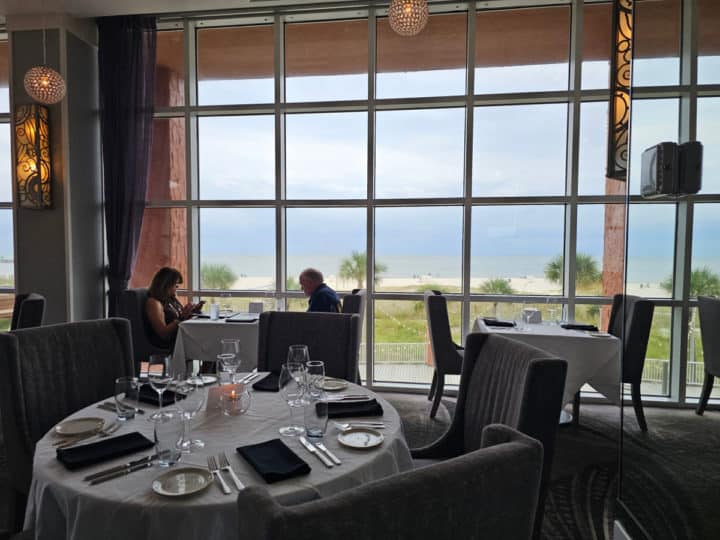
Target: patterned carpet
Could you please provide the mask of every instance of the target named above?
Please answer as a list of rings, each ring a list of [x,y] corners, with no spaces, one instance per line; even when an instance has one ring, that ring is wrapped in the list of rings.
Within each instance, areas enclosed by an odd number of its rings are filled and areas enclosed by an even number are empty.
[[[645,408],[649,431],[644,434],[639,430],[632,411],[626,420],[623,456],[623,502],[652,540],[677,539],[720,539],[720,448],[720,411],[710,411],[700,418],[691,410]],[[547,498],[543,526],[543,538],[563,540],[611,540],[619,478],[618,465],[620,413],[618,407],[602,405],[582,405],[580,426],[563,426],[558,431],[551,487]],[[452,400],[444,400],[434,421],[428,418],[429,403],[425,397],[400,394],[385,394],[402,415],[408,444],[413,448],[429,442],[441,434],[449,423],[454,407]]]

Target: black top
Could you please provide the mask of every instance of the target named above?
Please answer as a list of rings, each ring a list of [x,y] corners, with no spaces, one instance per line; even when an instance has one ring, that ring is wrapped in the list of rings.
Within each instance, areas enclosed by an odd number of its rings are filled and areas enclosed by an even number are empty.
[[[309,299],[307,312],[340,312],[340,301],[335,291],[324,283],[321,283],[312,294]]]

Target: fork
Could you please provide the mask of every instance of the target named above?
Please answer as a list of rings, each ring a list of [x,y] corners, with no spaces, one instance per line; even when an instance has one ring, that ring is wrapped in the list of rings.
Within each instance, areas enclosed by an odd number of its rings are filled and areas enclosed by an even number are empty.
[[[384,429],[386,425],[382,422],[354,422],[344,423],[332,422],[336,427],[342,431],[355,427],[364,427],[376,429]]]
[[[223,494],[231,494],[231,490],[223,478],[214,456],[211,455],[207,457],[208,468],[213,475],[220,481],[222,488]]]
[[[96,435],[101,438],[109,436],[121,427],[120,423],[116,420],[106,427],[95,432],[83,435],[80,435],[67,440],[57,442],[53,445],[61,449],[74,445],[79,442],[83,441]]]
[[[221,470],[225,470],[229,472],[238,491],[242,491],[245,487],[229,464],[228,458],[224,452],[218,454],[219,465]]]

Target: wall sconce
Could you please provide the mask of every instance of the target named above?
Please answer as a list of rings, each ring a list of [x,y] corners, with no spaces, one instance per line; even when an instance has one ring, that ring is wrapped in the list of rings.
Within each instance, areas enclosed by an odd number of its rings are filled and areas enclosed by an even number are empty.
[[[623,181],[627,179],[629,139],[629,125],[631,109],[632,42],[633,24],[633,0],[615,0],[613,7],[613,29],[610,74],[610,84],[609,119],[606,177]]]
[[[48,108],[37,104],[17,106],[15,112],[16,165],[17,199],[20,207],[35,209],[51,208],[52,204],[51,191],[51,169],[49,131],[49,119]]]

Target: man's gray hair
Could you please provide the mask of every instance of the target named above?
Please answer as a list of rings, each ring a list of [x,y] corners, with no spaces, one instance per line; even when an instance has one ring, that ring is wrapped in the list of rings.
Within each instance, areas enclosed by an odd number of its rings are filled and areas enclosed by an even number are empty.
[[[324,277],[322,273],[318,270],[314,268],[307,268],[300,273],[300,277],[305,277],[313,281],[321,283],[324,282]]]

